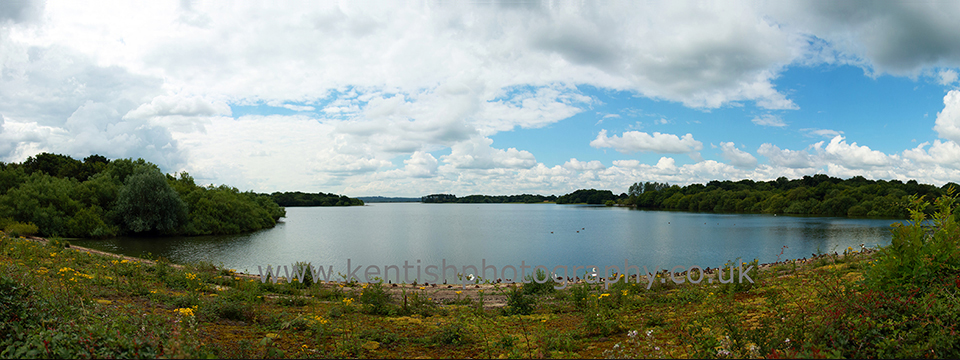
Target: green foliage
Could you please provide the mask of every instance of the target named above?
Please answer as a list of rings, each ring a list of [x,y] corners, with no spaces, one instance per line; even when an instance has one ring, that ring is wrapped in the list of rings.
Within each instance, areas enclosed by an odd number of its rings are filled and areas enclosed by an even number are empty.
[[[82,203],[71,196],[76,193],[77,181],[72,179],[55,178],[44,173],[37,172],[26,178],[24,183],[17,187],[9,190],[4,196],[0,197],[0,216],[9,217],[22,222],[31,222],[37,225],[42,235],[53,236],[68,236],[73,235],[74,231],[68,227],[68,221],[83,207]]]
[[[266,196],[250,192],[241,192],[235,188],[222,185],[218,187],[195,187],[182,197],[190,208],[189,221],[183,232],[189,235],[209,235],[238,233],[258,230],[274,226],[279,218],[285,215],[285,211],[277,205]]]
[[[29,236],[36,235],[38,231],[37,226],[32,223],[24,223],[16,221],[11,221],[3,225],[3,232],[7,233],[7,236],[14,237],[25,236]]]
[[[859,176],[845,180],[820,174],[792,180],[782,177],[774,181],[756,182],[751,180],[731,181],[712,181],[706,184],[693,184],[683,187],[657,183],[636,183],[630,187],[629,197],[619,203],[645,208],[708,212],[729,212],[864,217],[906,218],[909,214],[900,204],[908,201],[907,195],[925,195],[938,196],[944,192],[948,185],[939,188],[914,181],[903,183],[899,181],[869,180]],[[925,212],[929,214],[933,208],[926,208]]]
[[[38,228],[33,233],[48,237],[70,237],[101,238],[117,236],[123,233],[142,234],[177,234],[184,235],[229,234],[257,230],[274,226],[279,219],[285,216],[285,210],[267,196],[250,192],[242,193],[231,187],[199,187],[185,171],[177,177],[162,174],[157,166],[141,159],[120,159],[111,161],[99,155],[90,155],[81,162],[67,156],[44,153],[31,158],[22,164],[0,164],[0,217],[25,224],[32,223]],[[19,233],[28,233],[30,228],[18,227]]]
[[[932,219],[932,224],[927,225],[927,217],[924,211],[930,204],[921,197],[909,196],[909,210],[911,217],[907,224],[895,223],[891,225],[893,234],[890,246],[883,248],[870,269],[869,281],[877,290],[904,293],[914,290],[925,291],[930,287],[940,283],[960,271],[960,228],[953,213],[956,207],[957,200],[951,187],[946,194],[936,199],[934,203],[935,212]]]
[[[21,323],[26,319],[30,317],[31,307],[30,303],[32,298],[30,289],[25,287],[15,280],[3,273],[0,277],[0,344],[9,340],[13,334],[24,330]]]
[[[472,341],[472,340],[465,326],[458,321],[443,325],[431,338],[432,342],[439,344],[456,345],[468,343]]]
[[[388,315],[393,313],[396,311],[395,306],[392,305],[392,297],[383,287],[381,282],[371,283],[364,287],[358,297],[358,301],[365,305],[364,310],[368,313],[378,315]]]
[[[554,287],[555,283],[546,272],[538,268],[536,273],[528,275],[524,279],[527,283],[523,284],[522,288],[522,292],[528,295],[547,294],[557,291]],[[538,280],[543,281],[541,284]]]
[[[580,203],[593,204],[602,204],[608,200],[617,200],[617,197],[609,190],[581,189],[571,193],[558,197],[556,201],[557,204],[576,204]]]
[[[527,294],[522,290],[516,287],[512,287],[507,293],[507,299],[506,306],[501,309],[505,315],[528,315],[532,313],[536,304],[536,299],[532,296]]]
[[[142,168],[143,170],[127,177],[125,184],[118,194],[116,210],[120,215],[124,229],[136,233],[152,232],[169,233],[176,229],[179,224],[183,223],[187,216],[187,207],[174,190],[167,182],[165,176],[157,170]]]

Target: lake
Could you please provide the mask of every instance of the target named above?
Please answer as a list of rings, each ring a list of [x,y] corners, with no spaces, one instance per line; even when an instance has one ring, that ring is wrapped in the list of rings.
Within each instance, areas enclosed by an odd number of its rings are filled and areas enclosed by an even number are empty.
[[[71,241],[76,245],[133,256],[162,256],[176,263],[205,261],[257,275],[259,266],[289,265],[297,261],[309,261],[314,265],[333,266],[333,272],[347,274],[348,260],[361,279],[368,266],[374,265],[382,272],[390,265],[400,268],[399,280],[403,281],[403,265],[408,264],[408,279],[416,278],[417,264],[425,273],[431,264],[436,275],[444,264],[456,266],[459,272],[463,266],[495,266],[499,277],[514,278],[509,267],[542,265],[551,270],[556,266],[579,267],[615,265],[622,268],[625,260],[632,266],[664,269],[679,266],[717,267],[739,258],[747,262],[757,259],[762,263],[807,257],[814,253],[841,253],[848,247],[888,245],[891,239],[890,226],[895,220],[778,216],[755,214],[720,214],[638,210],[618,207],[542,204],[457,204],[376,203],[357,207],[288,207],[286,217],[274,228],[247,234],[227,236],[144,238],[123,238]],[[388,278],[395,279],[396,269],[391,267]],[[447,278],[453,280],[453,270],[448,270]],[[420,279],[432,280],[425,274]]]

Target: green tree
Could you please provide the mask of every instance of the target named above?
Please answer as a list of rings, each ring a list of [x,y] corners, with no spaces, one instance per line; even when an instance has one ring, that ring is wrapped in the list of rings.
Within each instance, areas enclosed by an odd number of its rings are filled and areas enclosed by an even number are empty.
[[[187,220],[187,208],[176,192],[168,183],[165,175],[153,168],[147,167],[142,167],[126,179],[125,184],[118,194],[116,210],[125,229],[135,233],[156,232],[171,232]]]

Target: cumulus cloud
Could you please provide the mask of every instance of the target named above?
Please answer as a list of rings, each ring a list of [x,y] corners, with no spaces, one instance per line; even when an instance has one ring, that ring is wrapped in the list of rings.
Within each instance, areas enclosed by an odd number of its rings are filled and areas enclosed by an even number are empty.
[[[620,136],[614,135],[608,137],[605,129],[600,131],[596,138],[590,142],[590,146],[597,148],[603,148],[607,147],[612,148],[622,153],[631,153],[641,151],[651,151],[659,153],[688,153],[701,150],[703,147],[702,143],[694,139],[692,134],[688,133],[681,138],[676,135],[655,132],[651,135],[645,132],[635,131],[629,131],[625,132]]]
[[[408,160],[404,160],[404,164],[406,164],[405,169],[410,177],[425,178],[435,176],[437,172],[438,162],[431,154],[419,151],[415,151]]]
[[[913,149],[904,150],[903,154],[904,158],[912,160],[925,165],[941,165],[956,169],[960,169],[960,145],[953,141],[945,141],[935,140],[932,144],[928,142],[923,142]],[[924,149],[929,145],[930,149]]]
[[[938,113],[934,128],[938,133],[941,138],[948,139],[956,142],[960,141],[960,91],[956,90],[950,90],[944,98],[944,109]]]
[[[536,165],[536,160],[532,153],[514,148],[510,148],[506,150],[491,148],[493,140],[485,137],[477,137],[467,141],[460,142],[451,146],[451,154],[442,156],[441,159],[446,163],[458,169],[483,169],[506,168],[529,168]]]
[[[917,76],[925,67],[942,66],[955,67],[960,66],[960,44],[955,39],[955,34],[960,33],[960,23],[954,21],[960,13],[960,4],[952,2],[880,2],[863,0],[836,2],[783,2],[765,7],[785,25],[827,41],[823,46],[830,48],[824,54],[841,54],[835,58],[819,58],[820,61],[834,61],[862,66],[876,74],[888,73],[896,75]]]
[[[960,94],[948,92],[934,128],[942,139],[891,156],[844,140],[841,130],[801,129],[806,135],[829,138],[805,150],[786,150],[763,143],[756,153],[769,159],[766,164],[730,143],[720,143],[726,164],[701,158],[702,143],[691,134],[631,131],[609,137],[604,128],[588,145],[628,153],[688,154],[694,163],[678,165],[672,157],[661,157],[656,164],[620,159],[607,168],[597,160],[542,164],[527,150],[493,148],[491,138],[501,132],[549,127],[602,105],[587,89],[665,101],[703,110],[746,105],[751,113],[798,109],[787,90],[774,85],[783,71],[793,65],[853,64],[872,74],[932,75],[945,86],[956,83],[960,49],[954,34],[960,33],[960,6],[950,3],[827,2],[690,4],[680,3],[525,3],[518,7],[495,3],[324,3],[256,5],[209,2],[98,3],[18,1],[0,3],[0,158],[16,162],[43,150],[84,156],[96,151],[112,157],[144,157],[170,171],[187,170],[200,180],[268,191],[279,190],[401,192],[447,189],[468,192],[568,191],[584,186],[621,187],[639,178],[676,183],[742,177],[761,179],[808,174],[814,171],[928,179],[956,179],[956,143],[960,138]],[[230,106],[289,109],[297,116],[236,115]],[[655,114],[645,124],[685,133],[669,115]],[[751,120],[763,127],[786,127],[781,117],[767,113]],[[124,14],[105,23],[102,13]],[[429,153],[450,149],[438,159]]]
[[[737,168],[743,168],[747,169],[756,167],[757,163],[757,159],[752,155],[744,151],[737,148],[733,142],[722,142],[720,147],[722,152],[721,156]]]
[[[596,160],[585,162],[580,161],[575,158],[571,158],[571,159],[563,164],[564,168],[576,171],[591,170],[601,170],[606,168],[601,162]]]
[[[823,149],[824,154],[828,159],[839,162],[836,164],[851,169],[865,169],[878,167],[892,164],[898,160],[897,155],[888,155],[876,150],[872,150],[866,146],[858,146],[855,141],[851,144],[847,144],[843,136],[835,136]],[[814,145],[815,149],[820,150],[824,142],[822,141]]]
[[[805,151],[798,151],[786,149],[781,149],[775,145],[768,143],[764,143],[759,148],[757,153],[768,158],[769,163],[774,166],[795,169],[813,168],[816,164],[814,158],[811,154]]]

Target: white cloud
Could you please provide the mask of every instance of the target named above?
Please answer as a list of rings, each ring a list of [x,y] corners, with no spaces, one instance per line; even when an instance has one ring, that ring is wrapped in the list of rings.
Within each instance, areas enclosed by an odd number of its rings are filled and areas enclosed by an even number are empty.
[[[431,177],[435,176],[438,168],[438,161],[431,154],[419,151],[415,151],[408,160],[404,160],[405,168],[409,176],[418,178]]]
[[[622,153],[631,153],[641,151],[651,151],[659,153],[688,153],[701,150],[703,147],[701,142],[695,140],[691,134],[686,134],[682,138],[672,134],[663,134],[655,131],[652,136],[646,132],[632,131],[625,132],[620,136],[615,135],[608,137],[605,129],[600,131],[595,140],[590,142],[590,146],[597,148],[611,147]]]
[[[316,108],[312,106],[297,105],[289,104],[283,104],[282,107],[295,111],[312,111],[316,110]]]
[[[606,168],[601,162],[596,160],[585,162],[580,161],[575,158],[571,158],[571,159],[563,164],[564,168],[576,171],[591,170],[601,170]]]
[[[942,138],[951,140],[955,142],[960,141],[960,90],[950,90],[944,97],[944,109],[938,113],[934,129],[939,135]]]
[[[506,168],[530,168],[537,164],[534,156],[530,152],[513,148],[505,150],[489,147],[494,142],[490,138],[476,137],[466,141],[459,142],[451,146],[452,152],[448,155],[441,156],[441,160],[457,169],[483,169]]]
[[[903,155],[904,159],[909,159],[925,165],[941,165],[956,169],[960,169],[960,145],[953,141],[945,141],[935,140],[932,145],[928,142],[923,142],[913,149],[904,150]],[[923,149],[930,144],[931,146],[929,150]]]
[[[782,150],[778,147],[769,143],[764,143],[759,148],[757,153],[768,158],[771,165],[779,167],[784,167],[794,169],[802,169],[811,168],[816,165],[814,158],[811,154],[805,151],[797,151],[786,149]]]
[[[469,192],[567,191],[586,186],[623,188],[639,178],[677,183],[737,177],[772,178],[823,171],[955,181],[960,124],[960,91],[948,92],[934,128],[942,139],[904,151],[902,158],[843,141],[841,130],[801,129],[808,135],[833,139],[798,152],[763,143],[757,152],[770,162],[757,165],[756,157],[728,143],[720,143],[727,164],[701,158],[702,143],[687,135],[629,131],[609,137],[604,129],[588,145],[628,153],[643,151],[689,155],[694,164],[677,165],[673,158],[661,157],[656,165],[619,159],[611,166],[572,159],[562,165],[542,165],[530,151],[491,147],[495,134],[520,129],[547,128],[602,105],[581,89],[664,100],[707,111],[723,107],[751,106],[748,113],[799,108],[789,96],[794,90],[773,85],[783,71],[792,65],[853,64],[874,75],[886,73],[911,76],[935,74],[942,85],[956,84],[959,61],[960,6],[950,3],[825,2],[769,3],[524,3],[517,7],[499,3],[362,3],[342,2],[257,4],[218,2],[89,3],[52,1],[0,3],[0,159],[20,161],[43,150],[81,157],[96,151],[111,157],[144,157],[170,171],[186,169],[202,180],[261,190],[360,191],[414,195],[447,189]],[[232,116],[230,105],[277,107],[300,112],[298,116]],[[670,114],[646,114],[645,124],[686,133]],[[767,113],[751,119],[760,126],[785,127],[782,118]],[[451,153],[438,159],[429,153],[448,149]]]
[[[737,148],[733,142],[721,142],[722,157],[727,160],[733,165],[738,168],[742,168],[747,169],[757,167],[757,159],[752,155],[744,151]]]
[[[837,62],[858,65],[875,74],[889,73],[896,75],[918,76],[924,68],[941,66],[954,67],[960,66],[960,44],[955,39],[955,34],[960,33],[960,23],[954,20],[960,15],[960,4],[952,2],[882,2],[861,0],[836,2],[780,2],[760,5],[787,28],[804,33],[822,40],[807,50],[814,53],[817,61]]]
[[[806,132],[808,136],[816,136],[829,138],[833,138],[840,135],[844,133],[843,131],[839,131],[827,129],[804,128],[799,130]]]
[[[958,72],[952,69],[948,69],[946,70],[941,70],[938,74],[937,80],[940,85],[948,86],[952,84],[958,80]]]
[[[765,114],[763,115],[754,117],[751,121],[758,125],[765,126],[784,127],[788,125],[779,117],[775,115],[769,114]]]
[[[836,164],[850,169],[866,169],[879,167],[893,164],[900,159],[895,155],[888,155],[876,150],[872,150],[866,146],[857,146],[857,143],[847,144],[843,136],[835,136],[823,149],[825,155],[829,160],[838,161]],[[813,146],[819,151],[823,143],[822,141]]]

